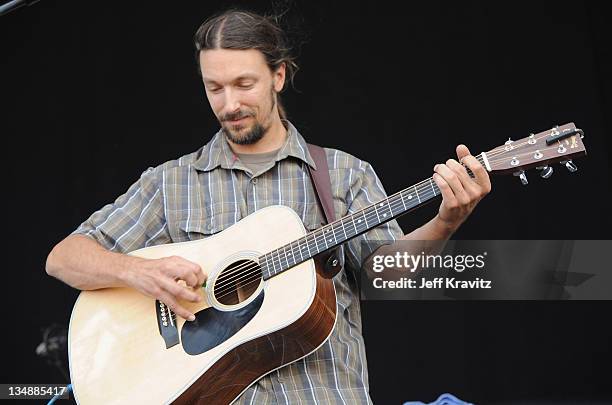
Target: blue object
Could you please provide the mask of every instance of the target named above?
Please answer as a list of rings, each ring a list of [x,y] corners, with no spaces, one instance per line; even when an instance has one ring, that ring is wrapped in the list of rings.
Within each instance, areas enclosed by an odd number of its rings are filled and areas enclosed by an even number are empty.
[[[47,403],[47,405],[51,405],[55,403],[56,400],[60,398],[60,394],[56,395]],[[66,388],[66,393],[70,393],[72,390],[72,385],[70,384],[68,384]]]
[[[428,404],[418,401],[409,401],[404,403],[403,405],[474,405],[474,404],[463,401],[451,394],[446,393],[441,395],[437,400]]]

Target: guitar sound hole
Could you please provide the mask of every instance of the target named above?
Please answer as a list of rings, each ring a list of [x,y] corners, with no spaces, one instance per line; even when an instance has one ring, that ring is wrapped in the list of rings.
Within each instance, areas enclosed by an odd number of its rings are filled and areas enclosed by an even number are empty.
[[[216,300],[222,304],[227,305],[236,305],[248,299],[257,289],[262,279],[262,274],[260,266],[255,262],[251,260],[239,260],[221,271],[217,279],[213,290]]]

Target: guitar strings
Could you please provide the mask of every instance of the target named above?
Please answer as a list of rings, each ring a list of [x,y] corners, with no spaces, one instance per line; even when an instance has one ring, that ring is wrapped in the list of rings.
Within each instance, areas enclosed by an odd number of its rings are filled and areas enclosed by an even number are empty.
[[[259,278],[258,264],[246,263],[242,265],[232,269],[228,272],[221,274],[215,287],[220,292],[224,291],[224,286],[233,289],[231,284],[244,281],[251,276],[255,276]],[[290,252],[289,255],[293,256],[294,244],[296,244],[303,262],[304,261],[302,253],[304,248],[299,246],[301,239],[306,239],[304,244],[310,254],[308,235],[298,240],[274,250],[263,256],[266,260],[266,265],[268,265],[268,256],[271,256],[272,266],[276,268],[274,256],[278,256],[278,263],[281,270],[283,266],[280,250],[283,250],[285,254],[285,260],[289,265],[289,259],[287,253],[288,248]],[[414,188],[417,193],[427,199],[432,196],[429,188],[432,184],[432,177],[418,183],[387,198],[392,211],[395,207],[391,206],[396,203],[399,205],[400,201],[391,201],[397,199],[397,195],[402,199],[401,204],[404,205],[403,196],[402,194]],[[317,246],[322,241],[317,240],[329,236],[329,228],[341,222],[346,238],[346,231],[342,222],[347,217],[345,217],[318,229],[312,233],[314,236],[313,240]],[[351,215],[353,226],[355,226],[354,221],[360,214],[366,219],[366,228],[367,230],[368,215],[372,220],[376,216],[380,222],[380,218],[376,209],[372,210],[380,201],[363,209]],[[332,234],[337,245],[337,238],[336,231],[333,229]],[[483,164],[481,154],[475,157]],[[418,192],[417,188],[423,188],[425,185],[425,191]],[[500,160],[494,158],[491,162],[495,163]],[[505,150],[497,153],[498,154],[507,152]],[[294,266],[297,262],[294,258]],[[495,152],[490,155],[496,156]],[[434,196],[439,194],[433,192]],[[424,184],[429,182],[429,186]]]
[[[506,147],[501,146],[493,149],[487,153],[487,157],[489,157],[489,162],[494,164],[502,161],[504,159],[491,159],[501,154],[505,154],[510,151],[505,150]],[[424,183],[431,182],[432,178],[428,178],[393,195],[387,198],[390,199],[399,194],[405,192],[410,189],[415,188],[424,185]],[[537,141],[547,137],[549,135],[545,133],[541,137],[527,138],[523,138],[527,140],[522,143],[518,143],[517,145],[512,145],[512,150],[524,145],[528,144],[531,139]],[[481,154],[476,156],[482,166],[484,163],[481,159]],[[530,151],[525,153],[515,154],[515,156],[520,156],[532,153]],[[241,266],[237,268],[233,269],[233,271],[237,271],[241,270]],[[554,147],[547,147],[542,150],[554,149]],[[326,224],[330,226],[339,221],[334,221],[334,223]],[[364,211],[373,206],[369,206],[363,209]],[[326,228],[328,226],[325,226],[318,229],[319,230]],[[357,213],[351,214],[354,216],[360,212],[355,212]],[[282,247],[276,250],[280,250]],[[375,205],[379,203],[373,204]]]
[[[356,218],[360,216],[364,218],[367,226],[368,221],[378,217],[377,209],[375,207],[381,203],[380,201],[370,205],[348,216],[341,218],[323,226],[305,235],[296,241],[291,242],[289,246],[285,245],[271,251],[263,255],[264,256],[279,254],[280,249],[285,250],[289,247],[294,244],[300,245],[300,242],[303,238],[305,241],[304,246],[314,241],[317,246],[321,242],[316,239],[323,239],[327,237],[325,234],[329,234],[330,229],[344,220],[348,222],[348,217]],[[400,197],[400,193],[409,190],[416,189],[418,195],[428,199],[430,196],[425,194],[430,191],[431,184],[435,184],[432,178],[428,178],[406,189],[394,194],[385,200],[391,200]],[[233,269],[232,272],[239,271],[249,264],[246,264]],[[313,237],[312,241],[308,241],[308,238],[312,235]],[[334,231],[333,233],[335,239],[337,239]],[[415,188],[421,188],[420,192]]]
[[[285,251],[285,256],[287,261],[287,249],[294,251],[296,246],[297,247],[303,260],[302,252],[306,247],[308,251],[310,255],[309,245],[314,241],[317,246],[331,235],[337,245],[338,236],[343,237],[335,233],[339,232],[344,232],[346,237],[345,224],[341,221],[348,222],[352,222],[353,227],[356,228],[355,219],[365,218],[366,227],[361,231],[366,231],[369,227],[367,223],[377,219],[380,221],[380,216],[376,207],[382,202],[377,202],[358,211],[348,216],[344,217],[317,229],[297,240],[273,250],[261,257],[272,256],[271,261],[274,267],[274,256],[279,257],[278,262],[280,263],[281,250]],[[425,199],[429,199],[433,195],[438,195],[438,193],[432,193],[433,178],[430,178],[408,188],[404,192],[423,185],[430,182],[417,193]],[[396,204],[396,206],[390,208],[390,214],[394,210],[404,205],[403,201],[399,201],[398,198],[403,199],[399,192],[387,198],[389,206]],[[223,281],[228,281],[231,275],[247,267],[252,267],[252,264],[244,264],[233,269],[229,272],[221,275],[219,279],[224,276]],[[343,230],[341,231],[339,227],[330,234],[329,230],[341,222]],[[301,240],[304,240],[303,247],[300,247]],[[314,237],[311,241],[308,240],[311,235]],[[354,219],[349,221],[349,217]],[[327,250],[328,244],[325,242]]]
[[[215,296],[218,300],[221,298],[234,293],[234,283],[240,283],[239,287],[245,287],[255,282],[260,282],[261,278],[259,269],[260,265],[253,262],[253,264],[245,265],[240,266],[243,271],[238,277],[232,281],[225,279],[220,283],[215,284],[213,291],[215,292]],[[433,195],[439,195],[430,191],[425,197],[428,198]],[[278,260],[281,270],[283,265],[280,258]],[[399,204],[402,202],[394,201],[393,204],[397,203]],[[295,262],[291,267],[296,265],[299,263]],[[276,268],[276,264],[272,263],[273,267]],[[237,269],[232,269],[235,274]],[[373,220],[375,214],[371,216]],[[286,258],[287,266],[289,262]],[[303,262],[309,259],[303,260],[301,261]],[[223,274],[218,278],[220,279]],[[224,285],[221,288],[220,285]],[[278,250],[283,248],[279,248]]]
[[[530,140],[535,140],[536,142],[543,139],[551,135],[546,133],[539,137],[529,138],[524,138],[522,143],[506,145],[506,146],[501,146],[497,147],[486,153],[487,157],[493,157],[510,152],[510,151],[522,146],[528,144]],[[556,146],[546,145],[543,150],[555,149]],[[512,146],[511,150],[506,150],[507,146]],[[562,139],[557,141],[560,146]],[[521,142],[520,140],[516,142]],[[530,151],[526,153],[531,153]]]
[[[241,265],[238,269],[232,269],[232,273],[236,273],[240,270],[246,270],[239,274],[237,278],[231,281],[224,277],[223,282],[215,284],[214,290],[217,294],[222,294],[217,297],[220,298],[232,293],[234,288],[231,284],[240,282],[244,286],[260,280],[259,264],[253,262],[245,265]],[[396,205],[390,209],[392,209],[401,207],[404,203],[397,198],[388,204],[389,206]],[[440,195],[429,191],[421,194],[424,198],[429,199],[430,197]],[[283,264],[281,261],[280,254],[276,254],[279,256],[278,263],[282,270]],[[370,212],[369,214],[372,220],[378,214]],[[337,244],[337,238],[334,231],[332,233]],[[291,267],[295,266],[299,263],[295,260]],[[285,260],[288,266],[289,262],[287,256]],[[272,266],[276,269],[276,264],[272,262]],[[367,206],[366,208],[372,208],[372,206]],[[277,250],[283,249],[283,247],[276,249]],[[321,242],[318,240],[317,245]],[[221,278],[222,274],[219,278],[219,281]],[[334,221],[335,223],[340,221]],[[324,227],[316,229],[318,230]],[[294,243],[293,241],[290,245]]]
[[[256,263],[247,263],[219,276],[219,283],[215,285],[215,290],[219,289],[218,294],[224,291],[224,287],[234,288],[230,284],[238,282],[243,282],[248,280],[250,276],[256,275],[256,279],[251,281],[244,285],[250,284],[260,278],[257,270],[260,266]],[[320,237],[327,237],[325,229],[345,219],[342,218],[312,232],[314,236],[313,240],[318,247],[319,241],[316,240]],[[381,202],[378,202],[363,209],[351,215],[351,217],[354,217],[361,213],[366,219],[366,224],[368,215],[373,218],[375,215],[380,220],[376,208],[372,214],[371,209]],[[418,183],[387,198],[389,202],[388,206],[400,201],[395,201],[391,202],[397,195],[405,192],[413,188],[419,187],[433,180],[429,178]],[[272,256],[272,264],[275,269],[276,265],[274,264],[273,253],[279,256],[278,262],[282,269],[282,265],[279,251],[282,249],[285,251],[285,259],[288,265],[289,263],[286,250],[288,246],[284,246],[277,249],[263,256],[263,257]],[[492,158],[501,154],[505,154],[510,151],[505,150],[505,147],[499,147],[488,152],[488,157]],[[529,143],[530,138],[526,138],[525,142],[516,145],[512,145],[512,150]],[[507,159],[489,159],[490,163],[496,163]],[[302,253],[303,248],[299,248],[299,239],[297,243],[302,261],[304,261]],[[533,152],[526,152],[524,153],[514,154],[514,156],[519,156],[531,154]],[[290,254],[293,258],[293,253],[291,252],[294,248],[291,246],[297,242],[292,242],[289,246],[290,250]],[[424,198],[429,199],[432,195],[427,191],[425,194]],[[546,133],[544,136],[530,139],[540,140],[548,136]],[[334,230],[332,233],[337,246],[337,238]],[[549,146],[542,150],[553,149],[557,146]],[[480,160],[481,154],[476,157],[482,165],[484,163]],[[306,244],[308,244],[308,234],[306,236],[300,239],[306,239]],[[231,280],[233,274],[239,278]],[[344,223],[342,225],[346,238],[346,232],[344,229]],[[294,266],[298,262],[294,259]],[[370,212],[364,212],[370,208]],[[434,196],[439,195],[434,192]],[[225,295],[226,294],[219,296],[219,298]],[[426,190],[430,189],[426,186]],[[353,219],[353,227],[355,225]]]

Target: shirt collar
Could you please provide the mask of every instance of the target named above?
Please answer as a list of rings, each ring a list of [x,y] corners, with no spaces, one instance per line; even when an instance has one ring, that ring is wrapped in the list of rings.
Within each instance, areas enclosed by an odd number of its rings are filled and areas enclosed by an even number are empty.
[[[203,171],[209,171],[219,166],[225,169],[231,169],[235,167],[237,158],[232,151],[221,128],[213,137],[212,140],[203,147],[200,156],[193,165],[195,169]],[[309,165],[316,170],[316,166],[309,152],[306,142],[299,132],[289,121],[285,121],[287,125],[287,138],[277,154],[275,161],[279,161],[288,157],[292,156],[301,160]]]

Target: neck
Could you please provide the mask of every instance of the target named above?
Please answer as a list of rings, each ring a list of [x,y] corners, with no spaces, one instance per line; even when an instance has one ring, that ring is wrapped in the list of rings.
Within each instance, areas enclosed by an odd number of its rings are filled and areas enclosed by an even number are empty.
[[[247,154],[264,153],[279,149],[284,143],[287,137],[287,130],[280,119],[278,111],[276,111],[270,125],[261,139],[254,144],[244,145],[237,144],[232,142],[228,139],[228,141],[232,149],[236,153]]]
[[[259,262],[264,272],[264,279],[270,278],[318,254],[331,249],[373,228],[413,210],[433,200],[441,195],[440,189],[430,176],[429,178],[407,188],[384,199],[313,231],[301,238],[259,257]],[[475,157],[485,167],[485,159],[482,154]],[[474,177],[472,172],[468,169],[469,176]]]

